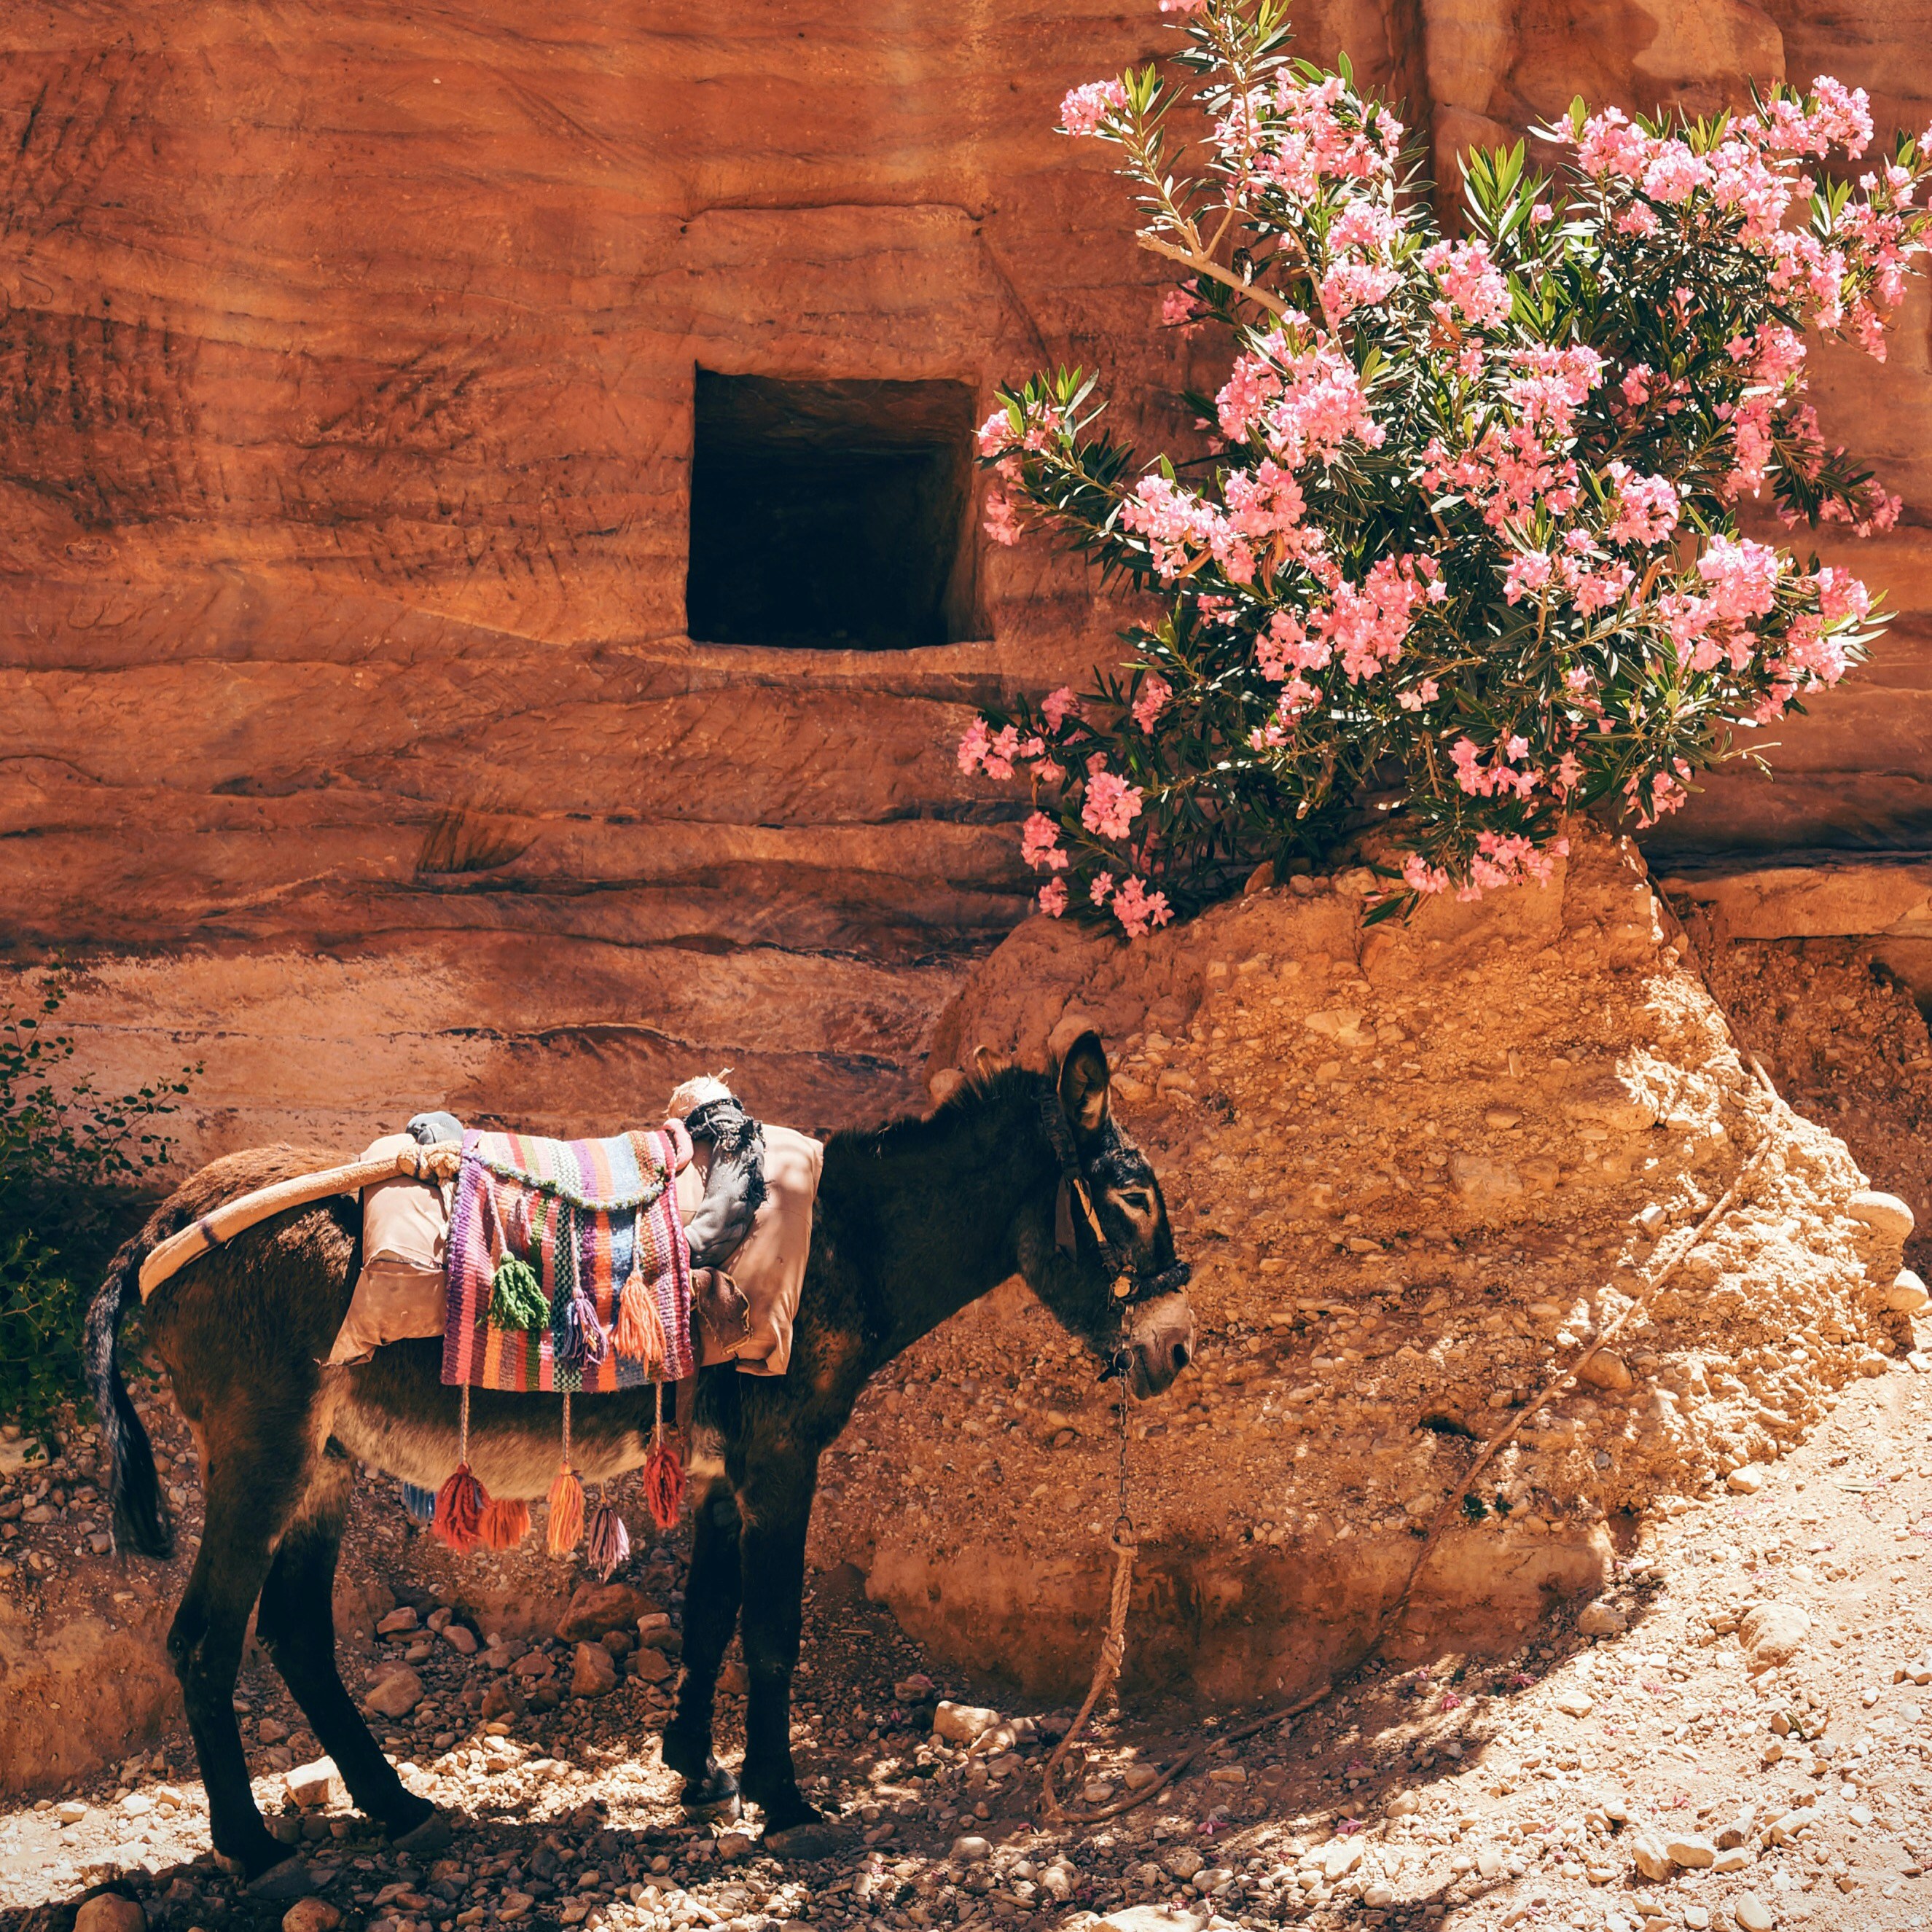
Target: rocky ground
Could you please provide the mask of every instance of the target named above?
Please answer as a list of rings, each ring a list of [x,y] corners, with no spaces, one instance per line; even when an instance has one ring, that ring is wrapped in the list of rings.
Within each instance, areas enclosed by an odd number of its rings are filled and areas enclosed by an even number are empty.
[[[1736,948],[1700,979],[1686,940],[1622,853],[1583,848],[1557,885],[1391,932],[1360,925],[1366,872],[1290,882],[1125,956],[1041,922],[1010,940],[943,1029],[938,1061],[1035,1052],[1070,1010],[1092,1016],[1118,1047],[1119,1105],[1162,1171],[1204,1322],[1202,1359],[1168,1401],[1130,1418],[1130,1496],[1142,1540],[1124,1700],[1075,1780],[1118,1791],[1343,1665],[1418,1551],[1420,1528],[1489,1436],[1682,1249],[1684,1266],[1598,1366],[1489,1469],[1379,1657],[1308,1718],[1222,1745],[1146,1805],[1094,1831],[1037,1829],[1039,1767],[1090,1665],[1109,1564],[1117,1418],[1091,1368],[1018,1292],[1004,1290],[919,1346],[872,1390],[824,1471],[797,1736],[808,1784],[852,1826],[849,1857],[780,1867],[741,1832],[686,1829],[651,1744],[675,1674],[685,1539],[643,1537],[616,1590],[592,1598],[535,1552],[458,1561],[412,1528],[380,1480],[358,1492],[335,1606],[347,1677],[412,1784],[448,1807],[460,1829],[446,1857],[412,1865],[360,1828],[265,1661],[250,1652],[238,1705],[262,1801],[320,1887],[297,1931],[422,1932],[487,1924],[1052,1925],[1174,1906],[1224,1924],[1885,1926],[1916,1924],[1932,1595],[1918,1563],[1932,1531],[1923,1292],[1899,1271],[1910,1216],[1871,1185],[1922,1198],[1911,1128],[1932,1054],[1916,1010],[1856,958]],[[215,1867],[159,1642],[186,1564],[113,1565],[85,1430],[0,1449],[0,1782],[27,1792],[0,1820],[0,1907],[52,1927],[104,1884],[173,1932],[252,1932],[275,1921]],[[157,1390],[141,1393],[191,1549],[198,1497],[188,1442]],[[1738,1059],[1739,1037],[1804,1113],[1772,1100]],[[1716,1222],[1704,1217],[1759,1148],[1758,1178]]]
[[[1876,958],[1872,945],[1844,938],[1708,945],[1700,936],[1699,953],[1710,984],[1741,1044],[1758,1058],[1792,1106],[1841,1138],[1856,1161],[1910,1204],[1918,1223],[1906,1256],[1922,1273],[1932,1261],[1932,1042],[1912,992]]]
[[[1684,1502],[1646,1533],[1598,1600],[1566,1607],[1508,1654],[1443,1654],[1418,1668],[1373,1667],[1296,1724],[1220,1747],[1145,1806],[1096,1829],[1043,1830],[1036,1820],[1040,1763],[1067,1713],[1023,1705],[925,1659],[846,1569],[818,1577],[810,1601],[798,1736],[808,1788],[851,1826],[850,1855],[810,1866],[778,1864],[737,1828],[686,1828],[649,1739],[662,1714],[684,1559],[681,1537],[641,1558],[631,1586],[579,1594],[559,1634],[502,1642],[429,1599],[381,1614],[380,1634],[348,1640],[352,1679],[391,1713],[379,1724],[410,1785],[448,1808],[456,1842],[434,1863],[400,1858],[348,1812],[273,1673],[251,1659],[240,1692],[265,1804],[348,1932],[411,1932],[518,1923],[619,1928],[1038,1924],[1076,1932],[1132,1907],[1166,1908],[1195,1924],[1494,1928],[1914,1928],[1926,1922],[1932,1745],[1932,1384],[1903,1364],[1853,1386],[1823,1426],[1755,1492]],[[285,1909],[252,1902],[210,1858],[191,1751],[178,1725],[116,1773],[14,1808],[0,1820],[0,1899],[11,1923],[53,1927],[102,1888],[139,1901],[151,1926],[221,1932],[272,1926]],[[1130,1697],[1076,1775],[1096,1800],[1249,1714]],[[722,1736],[732,1744],[740,1704],[728,1690]],[[290,1773],[268,1768],[275,1748],[305,1761]],[[310,1904],[291,1932],[333,1922]]]

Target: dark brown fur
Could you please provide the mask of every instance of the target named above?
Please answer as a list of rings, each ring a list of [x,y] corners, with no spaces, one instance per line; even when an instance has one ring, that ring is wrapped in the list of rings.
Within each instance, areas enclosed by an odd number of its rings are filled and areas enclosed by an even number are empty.
[[[829,1143],[788,1374],[771,1380],[709,1370],[700,1378],[695,1434],[712,1477],[700,1496],[684,1626],[684,1678],[663,1750],[694,1806],[731,1803],[738,1788],[711,1755],[711,1703],[722,1654],[740,1616],[749,1687],[742,1789],[796,1849],[810,1849],[818,1815],[799,1793],[790,1751],[789,1684],[798,1649],[806,1538],[820,1456],[842,1430],[868,1376],[958,1309],[1018,1271],[1060,1320],[1128,1375],[1137,1394],[1162,1390],[1190,1358],[1194,1322],[1184,1294],[1138,1302],[1124,1316],[1082,1216],[1072,1255],[1054,1239],[1060,1171],[1042,1122],[1042,1101],[1064,1109],[1108,1239],[1148,1275],[1174,1264],[1173,1242],[1156,1178],[1107,1114],[1106,1058],[1090,1034],[1070,1050],[1058,1083],[1014,1071],[970,1086],[929,1118]],[[339,1680],[330,1620],[331,1586],[355,1457],[427,1487],[440,1484],[456,1463],[458,1392],[441,1383],[440,1342],[398,1343],[361,1366],[323,1368],[359,1265],[359,1206],[347,1196],[278,1216],[189,1265],[156,1292],[146,1319],[200,1448],[206,1504],[204,1537],[170,1639],[208,1792],[215,1848],[259,1873],[285,1856],[255,1810],[231,1702],[244,1631],[259,1597],[258,1634],[358,1805],[398,1835],[434,1832],[432,1807],[404,1790]],[[88,1356],[111,1467],[117,1540],[124,1550],[164,1554],[170,1537],[147,1442],[114,1362],[115,1333],[143,1257],[158,1242],[224,1199],[334,1162],[333,1152],[278,1146],[220,1160],[186,1181],[117,1258],[88,1317]],[[493,1495],[542,1496],[556,1468],[560,1399],[478,1392],[472,1399],[470,1460]],[[573,1460],[587,1482],[616,1475],[643,1462],[654,1405],[648,1393],[586,1398],[573,1406]]]

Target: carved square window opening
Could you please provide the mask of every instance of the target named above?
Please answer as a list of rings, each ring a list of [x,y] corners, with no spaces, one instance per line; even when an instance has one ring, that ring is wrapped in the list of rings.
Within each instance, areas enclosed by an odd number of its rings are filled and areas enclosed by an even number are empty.
[[[974,388],[963,381],[806,380],[724,374],[696,370],[686,626],[694,640],[717,644],[886,650],[946,644],[986,635],[976,597],[976,546],[972,538]]]

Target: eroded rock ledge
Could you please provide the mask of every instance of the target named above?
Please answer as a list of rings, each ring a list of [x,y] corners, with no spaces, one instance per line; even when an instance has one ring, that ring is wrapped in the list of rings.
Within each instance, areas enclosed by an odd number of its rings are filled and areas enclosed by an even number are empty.
[[[1406,1574],[1418,1534],[1488,1436],[1582,1342],[1628,1306],[1658,1243],[1697,1222],[1766,1135],[1775,1137],[1760,1174],[1582,1388],[1553,1404],[1484,1476],[1479,1516],[1445,1536],[1392,1649],[1403,1656],[1510,1636],[1556,1593],[1593,1589],[1635,1543],[1642,1514],[1778,1457],[1828,1409],[1849,1378],[1886,1372],[1915,1348],[1910,1312],[1893,1306],[1905,1220],[1852,1212],[1867,1181],[1838,1139],[1771,1100],[1742,1065],[1721,1015],[1629,848],[1588,836],[1550,885],[1473,905],[1432,904],[1407,926],[1362,926],[1367,872],[1292,882],[1130,948],[1044,919],[1020,928],[980,970],[940,1026],[934,1084],[981,1048],[1036,1061],[1066,1013],[1090,1015],[1116,1050],[1119,1111],[1160,1166],[1209,1339],[1198,1370],[1132,1419],[1132,1506],[1142,1542],[1130,1673],[1228,1695],[1304,1685],[1346,1654]],[[820,1561],[854,1558],[909,1630],[954,1656],[1006,1666],[1039,1690],[1084,1683],[1103,1606],[1114,1501],[1113,1414],[1090,1366],[1016,1283],[930,1337],[869,1394],[830,1462],[816,1539]]]

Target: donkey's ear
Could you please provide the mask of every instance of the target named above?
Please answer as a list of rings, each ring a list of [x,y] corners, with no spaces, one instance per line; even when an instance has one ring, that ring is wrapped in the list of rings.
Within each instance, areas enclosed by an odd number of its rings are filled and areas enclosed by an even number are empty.
[[[1079,1034],[1066,1051],[1061,1060],[1058,1078],[1058,1093],[1062,1109],[1078,1137],[1086,1138],[1099,1135],[1108,1119],[1111,1074],[1099,1034],[1090,1028]]]

